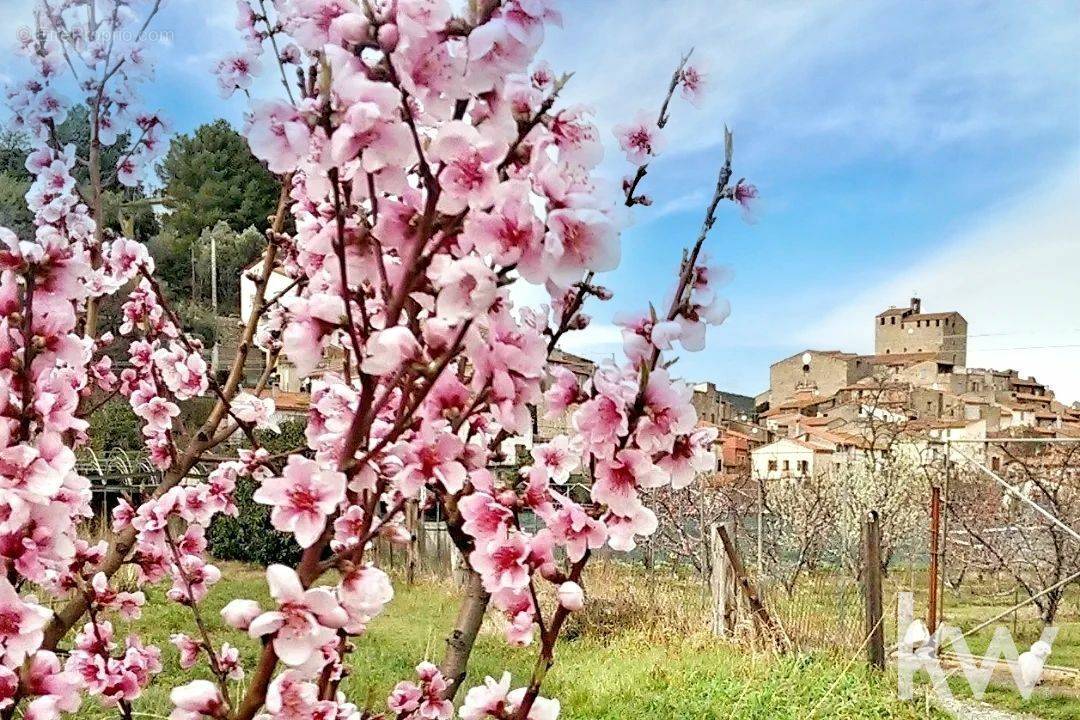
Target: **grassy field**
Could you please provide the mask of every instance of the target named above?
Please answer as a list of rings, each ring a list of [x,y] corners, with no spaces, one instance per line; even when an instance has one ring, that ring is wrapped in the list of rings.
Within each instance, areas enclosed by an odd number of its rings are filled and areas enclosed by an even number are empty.
[[[556,664],[545,685],[545,693],[562,699],[564,720],[623,720],[642,718],[669,720],[702,720],[717,718],[776,720],[816,718],[872,718],[911,719],[928,717],[922,703],[902,703],[896,699],[892,675],[877,676],[857,662],[845,673],[846,658],[821,654],[793,654],[782,658],[745,652],[703,634],[698,586],[668,578],[645,582],[628,572],[610,567],[595,569],[588,583],[597,596],[588,615],[568,628],[573,638],[559,645]],[[438,659],[456,607],[456,593],[448,585],[427,581],[410,588],[398,581],[398,593],[386,612],[376,619],[350,658],[351,673],[342,687],[354,702],[379,708],[395,681],[413,676],[413,667],[420,658]],[[135,706],[140,717],[165,717],[169,711],[166,689],[191,675],[177,671],[177,653],[167,640],[172,632],[194,632],[189,609],[162,600],[162,588],[146,588],[150,601],[143,618],[133,625],[145,640],[163,647],[165,672]],[[222,563],[224,578],[204,603],[215,644],[226,640],[240,647],[247,665],[256,657],[258,643],[223,627],[217,612],[229,597],[251,597],[269,606],[261,570],[244,565]],[[508,648],[494,626],[484,628],[475,653],[468,684],[510,669],[517,684],[525,684],[535,651]],[[115,710],[108,711],[86,704],[77,716],[84,719],[115,717]]]

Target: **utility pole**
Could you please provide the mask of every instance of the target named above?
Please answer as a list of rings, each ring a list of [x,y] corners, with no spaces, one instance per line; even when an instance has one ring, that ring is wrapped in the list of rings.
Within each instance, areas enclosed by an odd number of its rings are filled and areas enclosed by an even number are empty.
[[[216,375],[219,363],[219,343],[217,338],[218,324],[218,293],[217,289],[218,285],[216,247],[216,233],[211,230],[210,237],[211,261],[211,302],[213,310],[215,334],[214,339],[214,344],[212,349],[211,370]]]

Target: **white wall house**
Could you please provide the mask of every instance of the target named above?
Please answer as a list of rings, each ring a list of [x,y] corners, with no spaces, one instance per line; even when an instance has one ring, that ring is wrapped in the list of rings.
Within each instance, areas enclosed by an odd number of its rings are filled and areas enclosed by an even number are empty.
[[[750,451],[754,477],[761,480],[774,480],[795,477],[812,477],[815,473],[827,471],[832,466],[834,449],[830,444],[817,441],[791,438],[783,438]]]

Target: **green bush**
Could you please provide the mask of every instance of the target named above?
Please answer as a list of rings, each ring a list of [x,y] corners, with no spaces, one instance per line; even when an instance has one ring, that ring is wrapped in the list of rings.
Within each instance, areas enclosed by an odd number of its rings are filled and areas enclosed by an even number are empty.
[[[121,398],[107,402],[93,413],[89,418],[90,426],[88,432],[91,442],[91,448],[97,452],[120,450],[129,451],[143,451],[144,443],[141,433],[142,421],[135,415],[126,399]]]
[[[237,517],[218,516],[211,524],[207,534],[208,548],[213,557],[223,560],[233,560],[258,564],[264,566],[277,563],[293,566],[300,560],[301,550],[292,535],[275,530],[270,523],[270,507],[257,503],[252,499],[257,484],[249,478],[243,478],[238,481],[234,499],[239,512]],[[257,437],[262,445],[272,454],[282,453],[303,446],[305,422],[300,420],[287,420],[280,423],[281,434],[259,432]]]
[[[237,517],[217,516],[211,524],[207,532],[208,548],[213,557],[223,560],[234,560],[267,566],[276,562],[292,566],[300,560],[301,550],[292,535],[276,531],[270,523],[270,507],[255,502],[252,498],[257,485],[249,478],[242,478],[238,481],[234,497],[239,512]]]

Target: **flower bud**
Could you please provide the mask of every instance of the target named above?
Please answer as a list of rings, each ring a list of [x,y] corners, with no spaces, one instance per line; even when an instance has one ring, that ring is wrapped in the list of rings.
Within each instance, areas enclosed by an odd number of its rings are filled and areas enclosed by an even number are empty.
[[[378,41],[381,48],[387,53],[392,52],[396,49],[399,41],[400,35],[397,25],[393,24],[387,24],[380,27],[378,31]]]
[[[560,585],[557,591],[557,595],[560,606],[569,611],[574,612],[581,610],[584,605],[584,592],[580,585],[572,581],[568,581]]]
[[[221,615],[225,623],[231,627],[241,630],[246,630],[255,617],[261,614],[261,609],[256,601],[245,599],[234,599],[227,604],[221,611]]]

